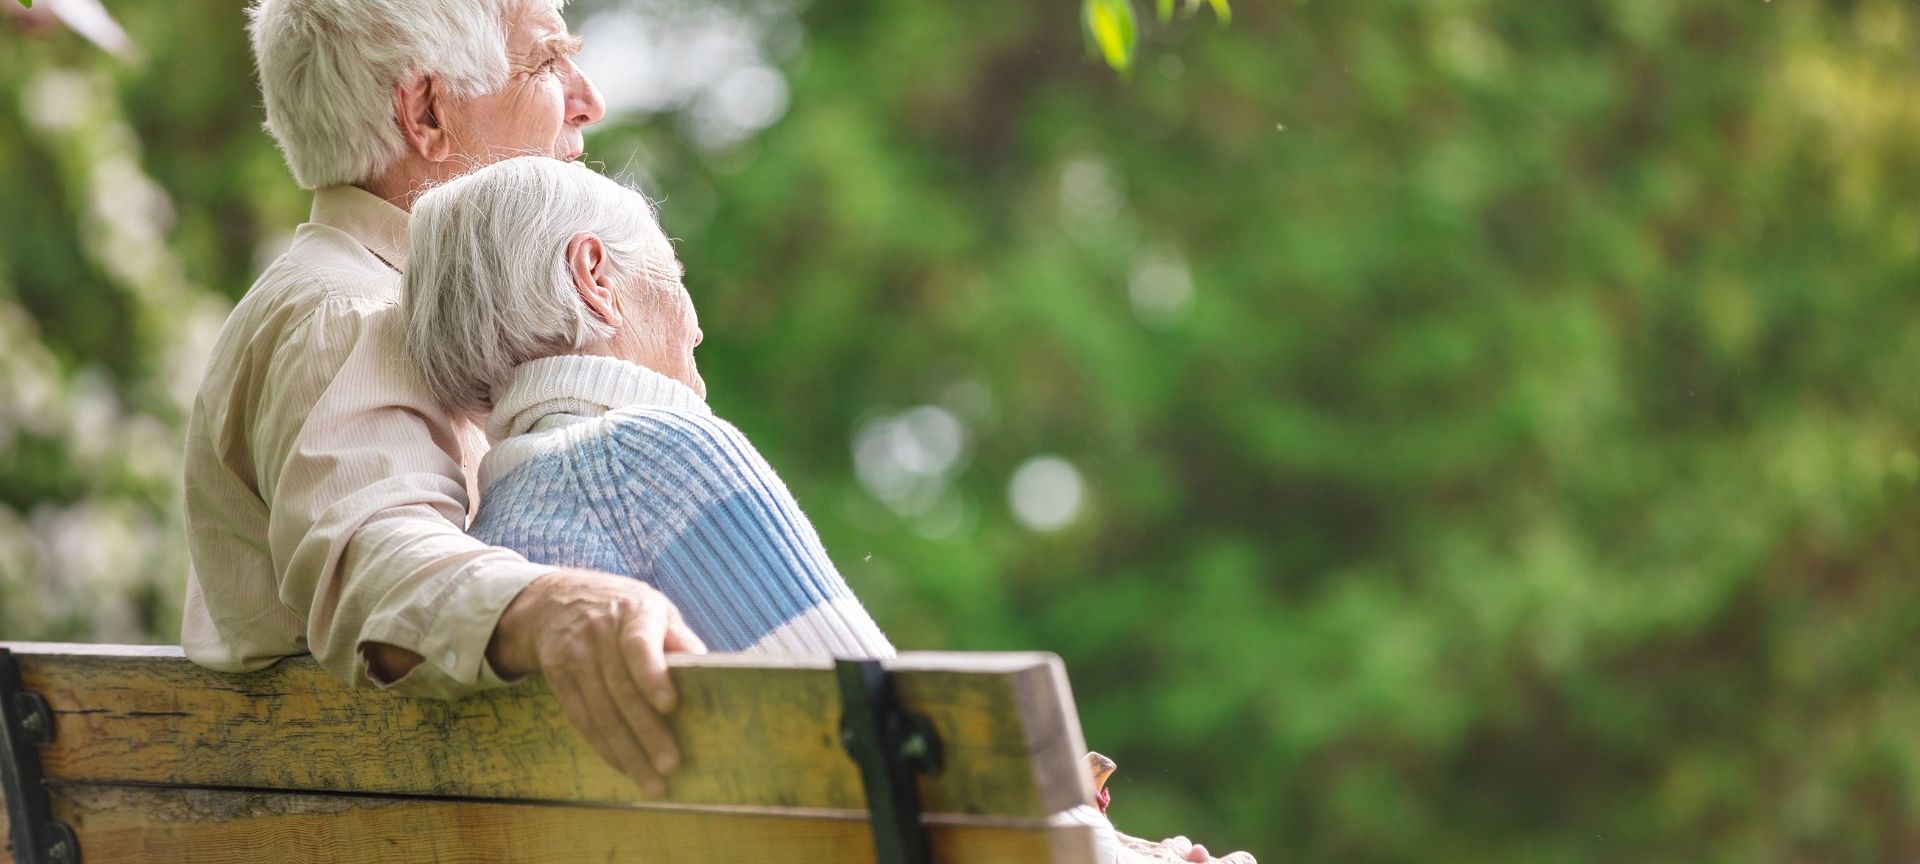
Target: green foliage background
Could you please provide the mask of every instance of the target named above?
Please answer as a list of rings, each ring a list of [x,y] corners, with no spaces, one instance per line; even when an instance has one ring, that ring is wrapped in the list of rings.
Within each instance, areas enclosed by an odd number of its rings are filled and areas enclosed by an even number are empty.
[[[1277,861],[1869,861],[1920,855],[1920,688],[1911,663],[1920,613],[1920,397],[1920,12],[1892,0],[1238,3],[1227,29],[1202,16],[1146,29],[1131,73],[1119,78],[1086,52],[1077,3],[715,3],[792,20],[799,36],[777,62],[790,98],[777,122],[722,147],[700,143],[687,109],[632,113],[596,127],[589,152],[661,197],[709,337],[700,355],[716,408],[757,440],[812,515],[847,577],[902,648],[1051,649],[1067,659],[1089,744],[1119,759],[1114,815],[1132,834],[1189,836]],[[0,639],[172,640],[185,565],[178,525],[178,437],[212,330],[307,207],[263,132],[236,2],[112,3],[146,57],[118,64],[67,35],[0,38]],[[1085,482],[1084,509],[1060,531],[1029,530],[1010,511],[1009,478],[1042,453],[1063,458]],[[949,454],[929,473],[861,473],[861,440],[911,468],[929,440]],[[619,4],[576,2],[576,21]]]

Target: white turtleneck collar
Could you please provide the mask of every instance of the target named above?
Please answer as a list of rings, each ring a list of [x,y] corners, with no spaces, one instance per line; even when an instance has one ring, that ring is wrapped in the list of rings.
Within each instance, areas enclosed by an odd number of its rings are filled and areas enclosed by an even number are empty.
[[[587,353],[566,353],[519,364],[506,386],[493,389],[493,412],[486,422],[486,433],[494,445],[517,436],[595,419],[621,407],[669,407],[712,414],[705,400],[682,382],[628,361]]]
[[[494,405],[485,428],[493,444],[533,432],[541,432],[599,418],[611,410],[629,407],[664,407],[711,413],[703,399],[686,385],[652,369],[620,359],[605,356],[568,354],[534,360],[516,367],[508,384],[494,390]]]
[[[689,387],[652,369],[615,358],[592,355],[561,355],[528,362],[517,367],[507,385],[494,389],[494,407],[485,426],[493,446],[480,465],[479,480],[481,491],[531,458],[593,433],[593,423],[612,410],[635,407],[673,408],[710,415],[708,405]]]

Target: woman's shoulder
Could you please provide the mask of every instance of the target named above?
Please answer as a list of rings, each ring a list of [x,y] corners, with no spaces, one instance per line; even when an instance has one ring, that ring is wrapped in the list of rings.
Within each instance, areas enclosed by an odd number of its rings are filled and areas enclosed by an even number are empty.
[[[617,449],[655,455],[667,455],[725,461],[758,456],[746,436],[733,424],[707,411],[679,408],[636,406],[611,411],[603,417],[606,439]]]
[[[695,498],[757,490],[764,493],[785,488],[773,468],[737,427],[725,420],[703,411],[651,407],[622,409],[605,414],[601,435],[595,436],[601,447],[596,461],[604,461],[608,476],[619,476],[621,487],[650,494],[696,492]]]
[[[603,420],[612,431],[631,434],[638,432],[698,435],[739,435],[739,431],[733,424],[702,408],[691,408],[641,405],[614,409],[603,416]]]

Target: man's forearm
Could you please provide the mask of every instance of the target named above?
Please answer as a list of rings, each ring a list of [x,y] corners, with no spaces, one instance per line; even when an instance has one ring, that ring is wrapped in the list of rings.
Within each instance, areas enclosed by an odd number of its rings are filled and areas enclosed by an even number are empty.
[[[345,678],[415,696],[454,698],[501,683],[506,678],[488,665],[487,648],[503,610],[529,583],[554,569],[532,564],[513,552],[476,541],[434,508],[406,505],[389,508],[354,528],[324,526],[308,535],[309,542],[323,542],[328,537],[348,537],[347,548],[330,572],[322,560],[313,568],[321,574],[310,590],[309,648],[331,670]],[[294,566],[289,573],[310,572]]]
[[[382,685],[391,685],[410,672],[424,660],[420,655],[406,649],[380,642],[365,642],[359,647],[366,662],[369,676]]]
[[[539,591],[533,590],[555,573],[535,580],[519,593],[503,612],[488,642],[485,655],[488,663],[499,677],[511,679],[522,677],[537,671],[537,663],[532,656],[536,611],[544,586]],[[393,683],[424,661],[421,655],[401,647],[380,642],[369,641],[361,644],[361,650],[368,664],[369,674],[383,685]]]

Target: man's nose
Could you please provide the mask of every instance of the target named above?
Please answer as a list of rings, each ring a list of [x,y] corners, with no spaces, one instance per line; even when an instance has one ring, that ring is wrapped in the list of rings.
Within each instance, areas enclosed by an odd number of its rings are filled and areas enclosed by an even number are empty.
[[[605,104],[600,93],[584,72],[575,65],[571,84],[568,94],[568,121],[574,125],[583,126],[598,122],[605,116]]]

